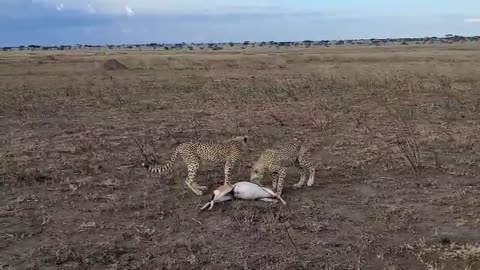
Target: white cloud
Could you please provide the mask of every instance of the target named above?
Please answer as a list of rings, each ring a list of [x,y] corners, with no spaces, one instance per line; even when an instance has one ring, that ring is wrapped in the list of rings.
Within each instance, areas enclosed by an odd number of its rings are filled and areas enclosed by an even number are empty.
[[[125,1],[113,0],[89,0],[87,6],[88,13],[104,13],[121,15],[124,14],[147,14],[158,15],[203,14],[245,13],[278,11],[279,6],[283,6],[284,1],[270,0],[179,0],[138,0],[132,1],[126,6]],[[85,10],[86,0],[70,0],[68,3],[68,9]],[[60,5],[66,0],[31,0],[34,2],[40,2],[55,7]]]
[[[56,5],[57,12],[58,11],[62,11],[64,8],[64,4],[62,3],[60,3]]]
[[[135,14],[134,10],[127,5],[125,5],[125,11],[127,16],[134,16]]]
[[[98,11],[89,3],[88,3],[86,8],[87,12],[87,13],[92,14],[94,14]]]
[[[466,23],[480,23],[480,18],[468,18],[463,21]]]

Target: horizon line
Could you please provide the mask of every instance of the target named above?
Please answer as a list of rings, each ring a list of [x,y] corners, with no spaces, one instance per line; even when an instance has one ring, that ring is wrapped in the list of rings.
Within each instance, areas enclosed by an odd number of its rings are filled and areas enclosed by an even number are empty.
[[[306,41],[316,43],[316,42],[347,41],[366,41],[381,40],[379,41],[388,40],[403,40],[434,39],[450,39],[455,37],[472,38],[480,38],[480,35],[464,35],[450,34],[446,34],[440,37],[436,36],[399,37],[395,38],[391,37],[381,38],[364,38],[342,39],[325,39],[317,40],[313,39],[293,40],[286,40],[280,41],[270,40],[266,41],[264,40],[260,41],[256,40],[232,41],[199,42],[188,42],[184,41],[176,42],[155,42],[133,43],[125,43],[121,44],[117,43],[92,44],[84,43],[79,43],[47,44],[36,44],[34,43],[26,45],[27,44],[22,44],[10,46],[0,46],[0,48],[16,48],[36,46],[45,47],[72,46],[79,46],[77,45],[86,46],[102,47],[109,46],[124,46],[147,45],[151,44],[162,45],[167,45],[182,44],[186,45],[191,44],[226,44],[230,43],[237,44],[241,44],[246,42],[251,43],[267,43],[271,42],[280,43],[305,43]]]

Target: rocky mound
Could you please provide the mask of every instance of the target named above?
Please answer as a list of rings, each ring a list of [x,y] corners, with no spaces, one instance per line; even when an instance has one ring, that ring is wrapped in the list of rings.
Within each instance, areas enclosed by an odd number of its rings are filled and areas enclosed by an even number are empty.
[[[107,70],[124,70],[129,69],[126,66],[115,59],[108,59],[104,64],[104,69]]]

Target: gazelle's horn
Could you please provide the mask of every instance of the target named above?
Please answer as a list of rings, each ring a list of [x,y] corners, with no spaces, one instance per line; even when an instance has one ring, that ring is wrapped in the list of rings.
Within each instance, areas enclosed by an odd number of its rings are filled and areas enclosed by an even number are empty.
[[[203,210],[207,208],[208,206],[208,210],[211,210],[213,208],[215,201],[216,201],[232,191],[233,190],[233,186],[228,184],[225,184],[213,191],[213,194],[210,201],[203,206],[200,210]]]
[[[200,209],[200,210],[204,210],[205,209],[210,205],[211,205],[209,209],[211,209],[212,206],[213,208],[213,201],[211,201],[207,203],[201,208]]]

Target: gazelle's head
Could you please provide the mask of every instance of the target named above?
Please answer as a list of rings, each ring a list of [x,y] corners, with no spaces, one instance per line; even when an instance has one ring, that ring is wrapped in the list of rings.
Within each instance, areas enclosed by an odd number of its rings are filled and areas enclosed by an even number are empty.
[[[224,196],[229,193],[233,190],[233,186],[229,184],[224,184],[213,191],[213,194],[211,200],[214,201]]]

